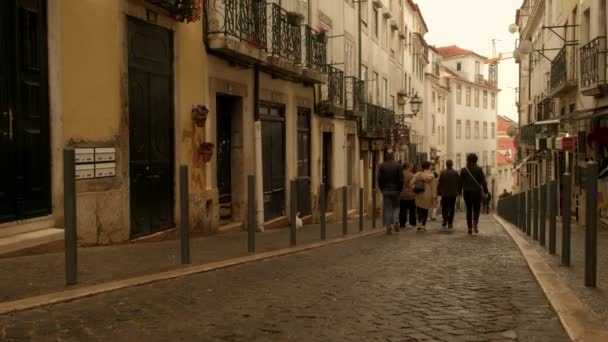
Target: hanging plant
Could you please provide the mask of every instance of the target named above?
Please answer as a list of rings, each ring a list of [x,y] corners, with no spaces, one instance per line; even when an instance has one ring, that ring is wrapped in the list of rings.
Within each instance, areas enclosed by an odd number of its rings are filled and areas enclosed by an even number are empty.
[[[288,24],[295,26],[299,26],[302,22],[304,18],[304,16],[298,12],[288,11],[286,15],[286,20]]]
[[[199,21],[201,18],[201,0],[175,0],[175,4],[171,12],[174,19],[181,22],[189,23]]]
[[[316,35],[317,41],[321,42],[322,43],[327,43],[328,38],[327,34],[327,30],[324,28],[320,28],[317,33]]]
[[[211,161],[212,155],[213,155],[214,143],[204,142],[199,145],[198,152],[201,155],[203,162],[207,162]]]
[[[192,118],[193,120],[198,127],[202,127],[204,126],[209,112],[208,108],[204,105],[197,105],[192,107],[192,112],[191,110]]]

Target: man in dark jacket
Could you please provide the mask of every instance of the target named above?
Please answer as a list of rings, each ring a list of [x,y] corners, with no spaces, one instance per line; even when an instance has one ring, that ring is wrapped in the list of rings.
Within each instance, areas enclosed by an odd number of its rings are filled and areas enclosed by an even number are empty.
[[[461,183],[460,175],[453,168],[453,160],[446,160],[446,169],[440,173],[437,189],[438,193],[437,195],[441,197],[441,204],[443,221],[442,226],[444,229],[447,225],[448,229],[453,229],[453,223],[455,212],[455,207],[456,199],[459,194]]]
[[[400,163],[394,160],[394,155],[392,151],[387,154],[387,160],[381,164],[378,173],[378,184],[383,196],[383,222],[386,227],[386,231],[387,235],[392,233],[392,228],[395,228],[395,231],[399,231],[398,223],[399,219],[400,194],[402,190],[404,178]]]
[[[468,230],[469,235],[474,230],[477,235],[478,231],[478,225],[482,199],[488,191],[485,175],[482,169],[477,165],[478,157],[474,154],[469,154],[467,157],[467,166],[460,171],[462,193],[465,201]]]

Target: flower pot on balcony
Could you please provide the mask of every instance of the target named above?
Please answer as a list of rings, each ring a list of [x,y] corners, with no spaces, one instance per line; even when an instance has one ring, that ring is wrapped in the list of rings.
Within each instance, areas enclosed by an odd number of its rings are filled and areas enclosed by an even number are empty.
[[[210,161],[213,155],[214,144],[213,143],[203,142],[205,143],[201,143],[198,149],[198,152],[204,162],[206,163]]]
[[[286,17],[287,23],[293,26],[297,26],[301,25],[302,21],[303,21],[304,17],[302,14],[295,12],[289,11],[291,12],[287,12]]]
[[[317,40],[318,41],[322,43],[327,43],[328,38],[326,30],[320,30],[317,34],[316,36]]]
[[[192,107],[192,119],[195,123],[197,127],[204,127],[208,114],[209,110],[208,109],[205,105],[197,105]]]

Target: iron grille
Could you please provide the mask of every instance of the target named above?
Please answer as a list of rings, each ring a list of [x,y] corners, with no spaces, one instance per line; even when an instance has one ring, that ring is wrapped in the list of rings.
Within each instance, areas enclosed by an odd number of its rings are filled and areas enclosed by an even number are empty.
[[[528,124],[530,125],[521,126],[520,129],[520,138],[519,142],[526,145],[531,145],[531,146],[535,145],[536,141],[535,142],[536,136],[536,128],[534,124]]]
[[[344,78],[345,86],[346,98],[345,96],[346,103],[345,107],[347,112],[363,112],[365,109],[365,82],[353,76],[349,76]]]
[[[308,68],[312,68],[320,71],[324,71],[325,66],[327,63],[327,44],[324,36],[325,34],[322,35],[318,32],[312,28],[308,26],[304,26],[305,34],[305,38],[306,58],[305,63]]]
[[[551,98],[547,98],[537,104],[537,121],[539,121],[548,120],[552,118],[552,100]]]
[[[271,35],[271,44],[269,44],[269,53],[274,56],[278,56],[286,59],[298,64],[301,64],[302,60],[302,29],[300,25],[295,25],[290,23],[287,18],[287,11],[282,8],[278,5],[273,3],[274,4],[270,4],[271,16],[271,22],[269,28]]]
[[[581,88],[588,88],[600,85],[606,85],[607,58],[606,49],[606,37],[597,37],[585,45],[580,49],[581,81]]]
[[[221,34],[225,36],[230,36],[249,43],[262,49],[266,48],[267,41],[266,28],[267,24],[266,13],[266,4],[264,0],[223,0],[210,2],[209,12],[206,16],[208,31],[208,35],[214,35]]]
[[[327,102],[335,107],[344,108],[344,75],[343,71],[331,66],[327,66],[328,79],[328,83],[322,85],[322,100]]]
[[[551,64],[550,89],[551,92],[555,91],[555,90],[564,86],[567,80],[567,51],[565,45],[558,53],[554,59]]]

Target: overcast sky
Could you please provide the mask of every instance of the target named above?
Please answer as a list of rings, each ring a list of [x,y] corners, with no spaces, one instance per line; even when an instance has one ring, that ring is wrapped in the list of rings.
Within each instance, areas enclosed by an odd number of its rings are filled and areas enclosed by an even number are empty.
[[[497,51],[508,55],[513,52],[517,35],[508,33],[508,26],[515,22],[515,12],[522,5],[523,0],[416,0],[429,28],[429,32],[425,37],[428,44],[438,46],[455,45],[471,50],[488,57],[492,57],[492,39],[497,39],[496,44]],[[502,90],[499,96],[498,115],[505,115],[517,121],[517,109],[515,105],[515,89],[518,85],[518,67],[512,59],[502,61],[499,65],[499,86]]]

